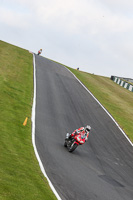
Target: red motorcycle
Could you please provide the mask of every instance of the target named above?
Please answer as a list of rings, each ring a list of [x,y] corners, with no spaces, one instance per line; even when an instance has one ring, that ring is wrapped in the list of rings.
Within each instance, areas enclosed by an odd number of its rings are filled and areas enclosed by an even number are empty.
[[[41,54],[41,50],[40,52],[39,50],[37,55],[40,55]]]
[[[79,135],[74,135],[74,137],[69,137],[69,133],[67,133],[65,140],[64,146],[67,147],[69,152],[73,152],[79,145],[83,145],[85,142],[86,134],[81,132],[82,133],[77,134]]]
[[[42,53],[42,49],[39,50],[37,55],[40,55]]]

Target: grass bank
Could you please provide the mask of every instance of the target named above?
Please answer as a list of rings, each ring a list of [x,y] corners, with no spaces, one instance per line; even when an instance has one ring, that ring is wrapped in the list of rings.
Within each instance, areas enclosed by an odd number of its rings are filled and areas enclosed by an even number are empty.
[[[132,142],[133,142],[133,93],[122,87],[113,82],[110,78],[99,76],[87,73],[73,69],[68,67],[69,70],[73,72],[77,77],[92,93],[108,111],[110,113],[120,126],[125,132]]]
[[[33,94],[33,59],[32,54],[25,50],[6,43],[0,40],[0,131],[0,142],[1,140],[0,149],[0,200],[36,200],[54,200],[56,199],[47,182],[40,170],[38,163],[35,156],[32,144],[31,137],[31,113]],[[26,126],[23,126],[23,123],[26,117],[28,117],[28,121]]]

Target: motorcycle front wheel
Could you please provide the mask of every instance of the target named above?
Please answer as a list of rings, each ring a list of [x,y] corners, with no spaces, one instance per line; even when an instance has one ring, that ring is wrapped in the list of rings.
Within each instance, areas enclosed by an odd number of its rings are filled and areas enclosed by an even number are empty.
[[[72,144],[68,150],[70,152],[72,152],[77,148],[78,144],[76,143],[74,144]]]

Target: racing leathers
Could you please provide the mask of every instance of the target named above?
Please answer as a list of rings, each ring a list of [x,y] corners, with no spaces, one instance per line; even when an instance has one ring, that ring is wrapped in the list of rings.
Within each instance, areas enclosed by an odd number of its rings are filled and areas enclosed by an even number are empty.
[[[89,133],[89,131],[85,131],[85,128],[83,127],[79,127],[81,128],[77,129],[69,135],[69,138],[74,137],[76,135],[82,134],[81,133],[85,135],[85,143],[88,139]]]

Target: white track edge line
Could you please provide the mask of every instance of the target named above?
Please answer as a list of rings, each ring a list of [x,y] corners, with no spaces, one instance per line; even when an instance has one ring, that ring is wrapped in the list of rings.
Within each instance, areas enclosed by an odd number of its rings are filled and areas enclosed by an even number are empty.
[[[32,115],[31,119],[32,123],[32,142],[34,149],[35,154],[37,159],[39,163],[40,168],[44,176],[45,176],[48,181],[49,185],[51,188],[53,192],[58,200],[62,200],[61,199],[54,187],[47,175],[44,168],[38,153],[35,142],[35,116],[36,100],[36,71],[35,60],[35,56],[33,53],[33,59],[34,75],[34,95],[33,100],[32,111]]]
[[[91,94],[91,95],[98,103],[110,117],[114,122],[123,134],[131,145],[133,146],[133,144],[126,134],[121,128],[112,116],[105,108],[98,100],[97,98],[96,100],[96,98],[89,90],[75,75],[66,67],[64,66],[78,81],[87,91],[87,92]]]

